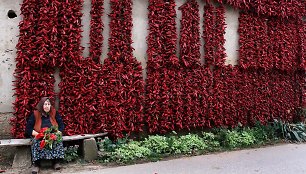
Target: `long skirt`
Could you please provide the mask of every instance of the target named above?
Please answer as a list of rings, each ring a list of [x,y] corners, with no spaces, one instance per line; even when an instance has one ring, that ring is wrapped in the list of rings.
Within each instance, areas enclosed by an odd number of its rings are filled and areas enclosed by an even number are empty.
[[[47,148],[40,149],[40,144],[41,140],[32,139],[31,151],[32,153],[32,161],[33,163],[38,160],[45,159],[63,159],[64,157],[64,151],[63,142],[58,142],[60,143],[53,144],[53,148],[51,149],[45,149]]]

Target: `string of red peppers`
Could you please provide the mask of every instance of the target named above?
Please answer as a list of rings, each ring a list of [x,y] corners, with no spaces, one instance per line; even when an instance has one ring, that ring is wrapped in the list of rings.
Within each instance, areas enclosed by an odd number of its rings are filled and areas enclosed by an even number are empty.
[[[57,33],[58,35],[57,29],[58,25],[57,21],[58,13],[58,9],[56,8],[59,2],[57,1],[46,0],[42,0],[37,4],[35,4],[39,6],[39,11],[35,12],[39,14],[38,21],[36,31],[36,41],[37,51],[34,52],[35,56],[31,57],[31,63],[37,67],[48,66],[53,67],[57,66],[56,65],[57,58],[59,53],[57,47],[58,47],[57,43]]]
[[[224,44],[225,46],[225,36],[224,38],[226,25],[225,22],[225,9],[223,5],[221,3],[215,10],[215,19],[216,17],[215,24],[214,36],[215,54],[215,60],[214,64],[219,67],[221,67],[225,66],[225,62],[226,56],[225,49]]]
[[[240,96],[236,94],[239,91],[235,91],[235,83],[238,77],[237,76],[239,72],[230,66],[230,65],[225,67],[216,69],[213,72],[213,83],[211,87],[210,95],[212,99],[209,104],[209,120],[212,127],[227,126],[234,127],[237,123],[238,119],[239,119],[237,115],[239,114],[238,108],[235,102],[236,98]],[[246,123],[243,118],[240,118],[241,123]],[[243,116],[245,115],[240,114]]]
[[[299,42],[300,47],[299,50],[300,50],[299,54],[301,65],[300,63],[300,68],[301,70],[299,78],[300,78],[299,82],[302,93],[301,106],[302,108],[306,108],[306,80],[305,76],[306,68],[306,48],[305,44],[306,36],[306,24],[305,20],[299,20],[298,26],[298,31],[300,38]]]
[[[52,47],[56,42],[53,37],[44,36],[44,42],[40,42],[41,38],[36,36],[41,36],[37,29],[43,30],[44,34],[46,34],[49,26],[43,19],[47,18],[47,14],[44,13],[40,14],[37,11],[49,10],[56,13],[56,11],[51,7],[45,7],[37,6],[37,0],[24,1],[21,7],[21,13],[24,17],[19,26],[20,30],[19,40],[17,46],[16,68],[14,75],[16,80],[14,82],[15,92],[14,113],[15,117],[11,119],[13,137],[23,138],[25,130],[26,120],[29,116],[42,96],[51,96],[52,99],[54,95],[54,83],[55,81],[53,76],[54,68],[51,64],[37,66],[37,61],[32,58],[36,58],[43,54],[49,48],[44,45],[47,43]],[[52,62],[54,57],[50,51],[49,55],[45,57]],[[43,49],[36,49],[41,48]]]
[[[269,38],[268,57],[274,62],[270,62],[274,65],[275,68],[285,71],[293,71],[297,70],[299,62],[299,59],[297,58],[298,48],[298,39],[297,37],[299,36],[297,32],[296,23],[295,25],[296,20],[292,19],[284,19],[270,18],[268,21],[268,34],[270,38]]]
[[[81,130],[81,133],[98,133],[105,130],[104,124],[101,120],[101,115],[100,117],[101,110],[98,106],[101,98],[98,98],[99,90],[99,81],[100,81],[99,77],[102,71],[102,67],[100,63],[100,58],[102,53],[103,35],[103,23],[102,18],[104,9],[103,8],[103,1],[99,0],[91,0],[91,8],[90,15],[91,13],[90,32],[89,36],[90,38],[90,48],[89,50],[90,54],[88,58],[82,60],[79,68],[82,80],[78,83],[80,91],[82,95],[81,102],[79,105],[79,113],[83,118],[83,130]],[[106,101],[102,99],[102,103]]]
[[[218,7],[216,7],[209,3],[204,4],[204,11],[203,18],[204,16],[203,29],[204,27],[203,33],[204,43],[205,41],[204,48],[204,53],[205,51],[204,57],[206,66],[216,66],[221,67],[225,66],[225,60],[226,56],[224,44],[225,44],[225,37],[224,39],[225,31],[225,10],[223,5],[221,4],[220,3]]]
[[[300,49],[299,47],[300,52],[299,50],[299,55],[298,55],[300,58],[300,69],[304,71],[306,71],[306,48],[305,44],[306,36],[306,23],[304,19],[304,21],[302,20],[298,20],[298,30],[300,41],[299,39],[299,43]]]
[[[62,0],[59,6],[60,14],[59,20],[61,24],[59,28],[59,45],[61,45],[61,56],[58,61],[59,64],[61,81],[59,85],[60,89],[60,106],[59,111],[62,115],[65,126],[65,130],[64,133],[68,135],[81,134],[85,132],[84,127],[87,121],[84,115],[83,116],[84,110],[82,106],[85,101],[83,101],[83,92],[87,88],[83,86],[86,82],[86,77],[84,77],[84,65],[87,62],[82,62],[81,49],[81,20],[82,14],[81,12],[82,8],[83,0],[77,0],[71,1]]]
[[[243,79],[246,83],[245,91],[250,94],[245,95],[254,97],[250,98],[244,97],[244,99],[237,100],[238,104],[237,106],[243,106],[248,109],[247,113],[243,113],[248,117],[247,121],[254,124],[256,120],[262,123],[278,118],[291,121],[297,116],[296,111],[301,105],[301,103],[297,96],[302,96],[302,88],[297,86],[304,84],[302,82],[296,85],[296,80],[292,77],[297,76],[299,79],[303,73],[297,71],[299,68],[299,36],[297,32],[298,30],[298,20],[292,19],[284,19],[272,17],[266,17],[247,12],[241,12],[239,19],[239,29],[238,31],[240,35],[239,42],[240,46],[239,53],[239,64],[242,69],[240,70],[243,75]],[[254,74],[253,77],[247,74]]]
[[[260,67],[268,69],[271,69],[272,65],[271,61],[268,56],[268,49],[269,41],[267,31],[268,33],[267,19],[263,17],[250,13],[240,12],[238,33],[239,31],[239,46],[240,44],[239,53],[239,64],[243,69],[252,68],[256,68]]]
[[[100,86],[99,98],[104,99],[99,104],[99,108],[101,108],[102,114],[101,116],[104,127],[110,134],[116,137],[122,137],[126,134],[128,135],[132,133],[141,131],[143,126],[143,114],[144,84],[142,76],[142,68],[140,64],[133,55],[131,32],[132,28],[132,0],[111,0],[110,27],[109,50],[108,59],[105,59],[100,79],[101,88]]]
[[[279,118],[283,120],[292,121],[296,116],[296,109],[300,107],[300,102],[296,98],[296,96],[301,96],[301,90],[297,88],[295,77],[298,73],[284,73],[278,70],[272,70],[268,71],[260,70],[252,70],[246,71],[238,67],[233,68],[229,67],[217,70],[214,77],[215,83],[214,87],[216,99],[214,110],[219,122],[215,122],[215,126],[223,125],[232,127],[240,123],[244,125],[247,124],[254,124],[258,121],[265,125],[269,121]]]
[[[239,40],[240,46],[239,52],[240,56],[240,66],[244,68],[259,68],[267,70],[274,68],[284,71],[295,71],[301,69],[302,62],[300,58],[301,46],[299,31],[300,19],[286,19],[270,18],[260,17],[253,14],[248,14],[244,12],[240,14],[239,23],[239,30],[240,36]]]
[[[162,0],[159,1],[155,0],[149,0],[148,13],[149,33],[147,39],[147,43],[148,47],[147,52],[148,57],[147,64],[147,75],[146,84],[145,109],[145,117],[147,121],[149,132],[154,132],[158,130],[158,120],[161,114],[161,110],[159,102],[160,100],[161,87],[162,83],[159,79],[160,77],[160,72],[159,70],[161,66],[162,62],[161,56],[160,56],[162,48],[161,33],[161,29],[158,25],[164,22],[162,20],[161,12],[163,12],[163,8],[164,4],[163,4]]]
[[[216,21],[214,13],[215,9],[215,8],[212,4],[208,3],[204,5],[204,12],[203,16],[204,20],[203,25],[203,30],[204,48],[204,55],[205,65],[208,67],[214,63],[215,53],[214,46],[214,41],[215,19]]]
[[[269,16],[274,16],[283,18],[292,17],[299,17],[304,15],[306,9],[304,0],[297,0],[293,1],[281,0],[266,0],[254,1],[248,0],[250,1],[242,0],[215,0],[220,3],[225,3],[230,5],[235,8],[246,11],[252,12],[256,12],[257,14]],[[209,2],[211,1],[209,0],[204,0]]]
[[[100,120],[99,115],[100,111],[97,107],[98,103],[97,94],[98,96],[98,76],[101,71],[101,66],[94,61],[92,55],[85,60],[81,55],[82,48],[80,46],[81,32],[82,32],[81,28],[82,6],[83,1],[67,1],[61,4],[61,12],[68,11],[69,13],[62,14],[61,22],[63,27],[60,29],[61,43],[65,43],[62,49],[61,62],[60,66],[61,70],[60,74],[61,78],[61,82],[59,86],[61,90],[60,95],[60,112],[62,113],[64,122],[66,126],[65,130],[65,134],[70,135],[88,133],[96,133],[100,130],[96,127]],[[100,26],[99,24],[91,23],[91,30],[96,25]],[[90,39],[91,44],[95,38],[91,34]],[[99,47],[93,47],[98,50],[93,50],[94,53],[99,52]]]
[[[11,131],[13,136],[20,138],[24,137],[23,133],[25,129],[25,125],[26,119],[24,118],[30,114],[30,108],[28,104],[29,103],[30,95],[29,91],[27,90],[30,85],[30,75],[29,66],[27,62],[29,62],[29,58],[33,56],[32,50],[34,42],[31,41],[35,39],[35,32],[34,28],[36,23],[34,15],[37,10],[35,0],[29,0],[21,5],[21,15],[23,15],[23,20],[20,22],[19,27],[20,32],[19,39],[18,43],[16,47],[17,49],[16,66],[14,74],[15,79],[14,83],[14,87],[15,93],[14,92],[15,100],[13,104],[14,106],[14,116],[10,121],[12,125]]]
[[[91,59],[98,64],[100,63],[100,58],[102,54],[103,36],[103,31],[104,25],[102,19],[104,9],[103,6],[104,0],[92,0],[91,3],[91,8],[90,15],[91,13],[90,30],[90,48],[89,50]]]
[[[30,76],[31,74],[30,83],[30,87],[27,89],[30,91],[32,103],[30,100],[28,104],[29,104],[32,112],[34,108],[35,108],[41,97],[48,96],[54,101],[54,95],[55,97],[54,89],[54,85],[55,81],[54,76],[56,60],[57,60],[59,54],[57,42],[57,30],[58,24],[57,22],[58,10],[56,7],[59,2],[57,1],[44,0],[40,2],[38,6],[39,8],[38,12],[39,12],[36,28],[36,32],[35,34],[36,40],[35,44],[37,48],[32,48],[34,54],[29,63],[30,67]]]
[[[180,86],[181,76],[179,61],[175,54],[176,52],[176,41],[177,39],[175,17],[176,17],[175,4],[174,0],[151,0],[149,3],[149,24],[150,32],[147,41],[148,45],[148,49],[147,51],[148,55],[146,97],[146,107],[145,111],[147,124],[150,132],[166,132],[175,129],[176,122],[181,120],[181,108],[176,107],[181,105],[180,93],[182,87]],[[181,122],[178,122],[178,127],[182,127]]]
[[[164,84],[162,86],[163,91],[161,94],[161,98],[163,102],[161,107],[165,110],[161,117],[164,119],[160,124],[160,129],[171,131],[181,127],[178,121],[182,121],[183,122],[182,118],[184,118],[181,111],[183,107],[182,104],[182,99],[181,95],[183,91],[182,82],[183,84],[182,71],[178,57],[176,56],[177,40],[178,37],[176,31],[176,20],[175,22],[176,15],[175,4],[175,0],[165,0],[164,17],[165,17],[164,24],[165,25],[162,29],[163,39],[164,44],[163,45],[164,50],[163,51],[162,58],[164,62],[164,66],[160,69],[161,71],[161,80]]]
[[[187,129],[206,126],[209,128],[210,124],[207,120],[207,113],[208,109],[207,100],[208,94],[206,88],[208,86],[209,78],[211,78],[209,75],[210,70],[202,68],[200,61],[200,24],[199,7],[198,3],[194,0],[189,0],[178,9],[182,11],[181,29],[180,32],[180,58],[181,66],[183,67],[182,72],[183,76],[182,83],[183,89],[181,95],[182,101],[179,105],[179,108],[182,108],[181,114],[181,118],[177,121],[183,125],[178,128],[183,128]]]

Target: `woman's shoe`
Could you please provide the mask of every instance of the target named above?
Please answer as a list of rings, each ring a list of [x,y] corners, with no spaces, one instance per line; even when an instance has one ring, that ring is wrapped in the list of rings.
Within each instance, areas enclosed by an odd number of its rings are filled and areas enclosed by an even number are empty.
[[[61,169],[61,165],[57,162],[53,165],[54,170],[60,170]]]
[[[39,170],[39,167],[37,165],[33,165],[31,168],[32,172],[32,174],[38,174]]]

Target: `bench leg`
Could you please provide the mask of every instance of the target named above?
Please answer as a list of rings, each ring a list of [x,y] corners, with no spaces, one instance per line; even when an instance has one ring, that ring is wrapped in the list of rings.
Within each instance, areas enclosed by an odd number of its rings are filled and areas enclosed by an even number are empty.
[[[30,167],[32,163],[31,162],[31,148],[30,150],[29,146],[18,146],[15,154],[14,159],[12,166],[14,168],[28,168]]]
[[[82,147],[82,151],[84,159],[84,160],[89,161],[97,159],[98,153],[97,142],[96,144],[95,138],[89,138],[91,139],[87,139],[83,140]]]

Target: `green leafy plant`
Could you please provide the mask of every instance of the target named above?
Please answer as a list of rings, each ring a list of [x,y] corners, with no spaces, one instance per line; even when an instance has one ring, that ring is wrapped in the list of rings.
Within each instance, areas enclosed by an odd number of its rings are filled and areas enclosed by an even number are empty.
[[[73,146],[65,147],[64,150],[65,154],[64,152],[64,161],[69,162],[75,161],[75,160],[79,158],[78,151],[79,147],[80,146],[77,145]]]
[[[283,137],[284,138],[288,140],[300,142],[305,142],[306,140],[306,127],[304,123],[296,123],[296,124],[284,122],[281,120],[274,120],[275,123],[279,129]]]
[[[272,122],[272,124],[270,123],[266,125],[262,125],[260,122],[256,122],[255,126],[251,129],[249,130],[251,131],[255,138],[255,144],[264,144],[268,142],[274,141],[279,139],[279,135],[277,133],[277,126],[275,126]]]
[[[168,139],[164,136],[154,135],[156,136],[150,136],[143,141],[142,142],[143,147],[150,149],[153,153],[159,154],[166,153],[168,150],[169,152],[169,146],[167,140]]]
[[[111,156],[112,160],[121,163],[129,163],[137,159],[143,158],[150,155],[151,154],[151,150],[145,147],[140,146],[140,142],[134,141],[132,141],[127,144],[123,144],[120,148],[115,149],[114,153],[113,151]]]
[[[214,133],[210,132],[202,132],[202,138],[205,144],[206,144],[209,151],[213,151],[220,148],[220,143],[217,139],[216,135]]]
[[[135,141],[124,138],[125,139],[120,139],[114,142],[107,138],[98,142],[100,148],[99,157],[99,161],[106,162],[128,163],[132,163],[140,159],[145,159],[153,161],[157,161],[166,156],[184,154],[202,154],[208,151],[213,151],[225,149],[243,148],[258,144],[263,144],[268,141],[276,139],[279,134],[275,133],[280,127],[280,126],[276,124],[262,125],[258,123],[253,127],[251,128],[239,126],[233,129],[227,129],[223,128],[213,129],[209,132],[202,132],[201,135],[193,134],[189,134],[180,136],[173,132],[169,136],[153,135],[149,136],[141,141]]]
[[[98,140],[97,146],[98,145],[100,151],[113,152],[116,148],[116,144],[115,144],[107,137],[106,137],[102,140]]]
[[[250,128],[243,129],[237,128],[238,129],[230,130],[221,130],[220,133],[220,140],[224,147],[230,148],[231,149],[235,148],[244,147],[251,146],[249,145],[255,144],[255,140],[256,140],[253,134],[250,130]]]
[[[194,134],[189,134],[180,137],[176,140],[173,141],[172,144],[171,148],[172,152],[176,154],[185,153],[191,153],[195,151],[207,149],[208,146],[205,143],[198,135]]]

